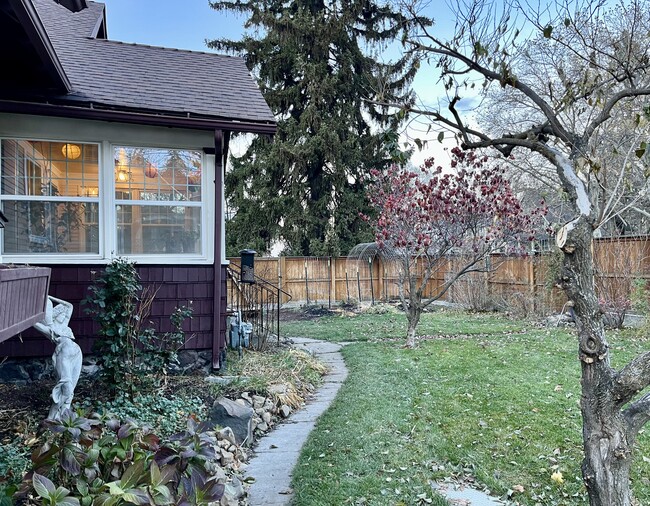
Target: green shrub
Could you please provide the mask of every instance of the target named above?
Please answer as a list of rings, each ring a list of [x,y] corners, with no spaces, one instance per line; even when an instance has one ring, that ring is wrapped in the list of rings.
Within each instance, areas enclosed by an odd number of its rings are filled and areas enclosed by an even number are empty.
[[[22,442],[18,441],[10,444],[0,444],[0,505],[3,504],[2,497],[10,497],[13,495],[21,481],[22,477],[29,465],[29,458],[27,450]]]
[[[170,398],[157,394],[137,394],[131,398],[123,393],[117,395],[113,401],[93,403],[93,409],[100,413],[106,413],[120,419],[129,419],[141,425],[147,425],[163,436],[170,435],[183,429],[189,416],[196,416],[200,419],[204,418],[207,410],[201,399],[194,397],[175,396]]]
[[[177,363],[177,350],[183,346],[185,337],[182,327],[185,320],[191,317],[192,309],[184,306],[176,308],[170,316],[174,331],[169,333],[159,334],[151,327],[147,325],[151,306],[157,291],[150,288],[143,290],[136,270],[133,263],[119,258],[110,263],[89,288],[90,293],[83,303],[90,305],[86,310],[100,324],[99,337],[96,343],[96,350],[101,368],[101,378],[106,388],[113,392],[123,391],[132,397],[136,391],[157,386],[161,377],[165,375],[170,365]]]
[[[37,504],[56,506],[112,506],[126,504],[153,505],[182,504],[197,505],[217,501],[223,496],[224,485],[218,483],[215,474],[216,438],[193,418],[188,418],[186,430],[164,441],[153,433],[130,422],[121,422],[116,419],[103,419],[96,415],[86,418],[68,410],[59,422],[49,422],[46,442],[32,453],[33,468],[24,478],[17,500],[22,500],[31,495]]]

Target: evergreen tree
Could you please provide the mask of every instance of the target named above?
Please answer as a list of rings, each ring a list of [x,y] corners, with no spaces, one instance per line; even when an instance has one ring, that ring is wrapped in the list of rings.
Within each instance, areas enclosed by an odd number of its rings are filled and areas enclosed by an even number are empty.
[[[417,63],[406,55],[386,64],[373,57],[406,34],[412,24],[388,5],[379,6],[371,0],[244,0],[210,2],[214,9],[246,14],[247,34],[239,41],[221,39],[208,42],[211,47],[244,56],[278,122],[278,130],[272,142],[263,137],[256,137],[245,154],[233,160],[233,166],[226,178],[226,198],[237,213],[228,223],[229,254],[247,246],[265,252],[274,240],[283,240],[289,253],[299,255],[345,254],[355,243],[373,240],[372,232],[359,215],[369,210],[363,187],[370,169],[384,167],[388,158],[382,132],[395,130],[404,118],[372,103],[410,103],[413,97],[409,87],[417,69]]]

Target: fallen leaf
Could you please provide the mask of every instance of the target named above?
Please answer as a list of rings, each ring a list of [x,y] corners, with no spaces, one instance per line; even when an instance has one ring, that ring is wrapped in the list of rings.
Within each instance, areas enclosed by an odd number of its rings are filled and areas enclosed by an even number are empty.
[[[564,482],[563,474],[559,471],[555,471],[551,476],[551,480],[555,483],[559,485],[563,484]]]

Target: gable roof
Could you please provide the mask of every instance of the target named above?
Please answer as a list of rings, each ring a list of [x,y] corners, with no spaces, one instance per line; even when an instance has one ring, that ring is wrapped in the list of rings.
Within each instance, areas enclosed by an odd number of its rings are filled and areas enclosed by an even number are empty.
[[[57,114],[66,110],[74,116],[200,128],[218,127],[232,130],[271,133],[275,127],[275,120],[242,58],[223,55],[117,42],[105,39],[105,7],[102,3],[87,1],[87,8],[74,12],[52,0],[19,0],[33,4],[71,86],[71,92],[62,94],[49,94],[39,100],[29,99],[33,109]]]
[[[52,92],[67,92],[71,91],[71,85],[61,63],[31,0],[0,0],[0,47],[6,48],[0,52],[0,68],[5,70],[3,78],[0,82],[0,92],[35,92],[39,90],[48,90]]]

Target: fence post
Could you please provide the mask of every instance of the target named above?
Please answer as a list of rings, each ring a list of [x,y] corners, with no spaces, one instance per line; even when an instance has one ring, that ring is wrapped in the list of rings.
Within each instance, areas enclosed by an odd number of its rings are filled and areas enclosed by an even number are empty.
[[[535,262],[535,258],[534,253],[527,257],[528,261],[528,274],[529,288],[529,292],[534,310],[538,310],[535,296],[536,294]]]
[[[309,280],[307,266],[307,262],[305,259],[304,268],[305,279],[306,297],[306,303],[308,307],[310,305],[309,286]]]
[[[370,280],[371,300],[371,305],[373,305],[374,307],[375,301],[374,293],[373,270],[373,264],[372,257],[368,257],[369,267]]]
[[[279,281],[278,286],[285,291],[288,292],[286,285],[285,277],[286,269],[286,256],[280,256],[278,264],[278,277]],[[286,302],[286,296],[283,292],[281,296],[282,300],[279,302],[283,303]]]
[[[385,272],[384,261],[382,257],[378,255],[378,268],[377,266],[378,274],[378,296],[381,300],[382,297],[386,303],[388,298],[385,293],[384,280],[385,276]]]
[[[334,257],[329,257],[328,263],[329,263],[330,270],[329,276],[330,280],[329,287],[329,307],[331,310],[331,303],[332,301],[336,302],[336,269],[337,259]]]

